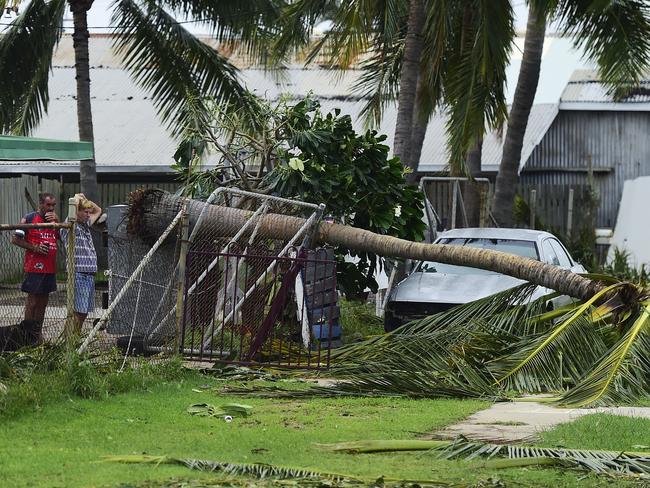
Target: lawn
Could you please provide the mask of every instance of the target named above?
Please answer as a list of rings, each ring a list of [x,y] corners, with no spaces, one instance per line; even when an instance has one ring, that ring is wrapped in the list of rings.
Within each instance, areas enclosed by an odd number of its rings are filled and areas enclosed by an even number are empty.
[[[576,472],[534,468],[499,470],[484,469],[481,462],[453,462],[438,460],[426,452],[394,453],[359,455],[326,452],[315,444],[364,439],[403,439],[434,431],[487,406],[487,402],[454,400],[419,400],[380,398],[286,400],[233,397],[217,393],[222,381],[191,371],[176,379],[163,381],[146,389],[95,399],[66,398],[53,400],[24,413],[0,418],[4,426],[0,432],[0,479],[2,486],[36,486],[59,487],[92,486],[171,486],[169,480],[215,480],[214,474],[191,471],[181,466],[127,465],[101,462],[103,455],[147,454],[246,463],[266,463],[341,473],[372,479],[382,476],[389,478],[440,480],[463,486],[479,483],[483,486],[497,486],[499,482],[509,486],[621,486],[619,481],[612,485],[610,480]],[[220,418],[190,416],[185,410],[190,404],[204,402],[217,405],[232,401],[253,405],[253,415],[227,422]],[[584,435],[580,447],[619,448],[613,431],[591,446],[588,433],[595,426],[587,424],[577,432],[561,433],[560,437],[544,436],[547,446],[561,442],[568,447],[578,435]],[[631,432],[638,431],[632,442],[650,431],[646,424],[628,427]],[[619,429],[619,425],[609,425],[606,430]]]

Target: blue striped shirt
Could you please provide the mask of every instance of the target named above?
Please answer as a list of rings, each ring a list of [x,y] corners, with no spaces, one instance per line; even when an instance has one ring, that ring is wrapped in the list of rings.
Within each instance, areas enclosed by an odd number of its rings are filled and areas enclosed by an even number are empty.
[[[92,238],[90,227],[84,223],[77,222],[74,227],[75,231],[75,240],[74,244],[75,256],[75,272],[86,273],[97,273],[97,257]],[[67,242],[68,229],[60,229],[61,237],[64,242]],[[63,248],[67,250],[67,246],[64,244]]]

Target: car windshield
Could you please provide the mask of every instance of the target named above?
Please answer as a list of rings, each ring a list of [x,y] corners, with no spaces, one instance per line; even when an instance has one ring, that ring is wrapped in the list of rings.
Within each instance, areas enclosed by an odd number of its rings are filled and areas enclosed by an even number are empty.
[[[457,245],[485,249],[490,249],[517,255],[538,260],[539,256],[534,242],[530,241],[507,239],[475,238],[442,238],[435,242],[441,244]],[[490,271],[474,268],[462,266],[452,265],[429,261],[425,261],[420,263],[416,271],[430,273],[461,274],[498,274]]]

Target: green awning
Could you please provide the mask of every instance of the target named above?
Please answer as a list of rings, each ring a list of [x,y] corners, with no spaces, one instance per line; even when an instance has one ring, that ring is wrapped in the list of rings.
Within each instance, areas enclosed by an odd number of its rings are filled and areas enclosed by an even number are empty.
[[[0,135],[0,160],[19,161],[69,161],[93,159],[93,146],[91,142],[65,141],[44,139],[25,137]]]

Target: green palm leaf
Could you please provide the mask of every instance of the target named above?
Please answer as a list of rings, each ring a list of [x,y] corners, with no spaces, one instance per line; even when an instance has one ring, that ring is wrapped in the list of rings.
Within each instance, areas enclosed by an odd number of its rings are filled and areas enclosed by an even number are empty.
[[[448,114],[447,127],[450,166],[463,171],[467,152],[475,143],[476,139],[484,134],[486,127],[499,127],[507,117],[504,91],[506,78],[505,74],[509,61],[509,55],[514,34],[511,2],[504,0],[483,0],[470,4],[466,4],[461,14],[456,16],[452,21],[450,48],[445,76],[442,82],[444,87],[444,99]]]
[[[65,0],[32,0],[0,38],[0,101],[0,133],[28,134],[37,125],[47,108],[49,97],[48,85],[53,53],[60,39],[62,22],[65,6]]]
[[[517,376],[513,382],[516,388],[531,391],[542,391],[552,385],[561,386],[562,378],[558,378],[559,367],[557,363],[558,353],[567,352],[566,371],[576,380],[592,365],[594,360],[601,354],[605,346],[596,333],[592,333],[589,329],[590,323],[582,316],[600,299],[623,285],[615,284],[604,289],[579,306],[562,321],[546,333],[538,336],[526,337],[516,344],[514,354],[499,359],[493,365],[493,370],[498,378],[497,382],[501,383],[521,371],[523,374]]]
[[[326,479],[336,481],[359,480],[351,476],[341,474],[324,472],[300,468],[278,466],[259,463],[235,463],[185,458],[177,458],[165,456],[137,455],[125,455],[123,456],[107,456],[102,459],[108,462],[116,462],[134,464],[180,464],[194,470],[214,472],[223,472],[227,474],[239,476],[250,476],[262,479],[268,478],[285,479],[320,480]]]
[[[311,43],[313,30],[317,22],[323,19],[325,15],[333,13],[337,6],[337,2],[330,0],[298,0],[290,3],[285,6],[278,20],[279,32],[273,41],[271,51],[274,64],[302,51]]]
[[[144,9],[134,0],[120,0],[116,2],[112,21],[115,27],[114,47],[135,80],[151,93],[155,105],[160,115],[174,133],[178,133],[187,127],[195,127],[199,130],[204,129],[210,111],[205,99],[212,97],[220,103],[239,106],[245,103],[244,91],[237,79],[236,69],[218,52],[191,34],[160,7],[150,2],[145,3]]]
[[[596,403],[611,403],[630,402],[640,397],[650,395],[650,301],[642,302],[640,312],[633,320],[632,324],[620,340],[616,343],[584,377],[577,386],[565,394],[560,400],[560,404],[575,406],[590,405]]]
[[[559,19],[564,28],[565,33],[574,37],[576,46],[582,47],[589,58],[597,62],[602,80],[613,89],[620,89],[638,84],[641,75],[650,68],[650,4],[642,0],[594,1],[572,1],[558,2],[558,10],[552,11]]]
[[[365,440],[319,445],[328,450],[356,453],[390,452],[399,451],[430,451],[440,458],[449,459],[471,460],[481,457],[489,459],[504,458],[511,460],[530,460],[530,463],[523,463],[495,461],[485,466],[493,468],[506,468],[536,464],[557,465],[569,467],[575,467],[600,474],[645,475],[650,474],[650,453],[551,448],[515,445],[491,444],[471,442],[461,438],[451,441],[429,440]]]
[[[362,74],[353,87],[353,91],[358,94],[366,101],[360,113],[368,127],[379,126],[385,107],[397,99],[401,66],[401,59],[404,46],[402,37],[389,44],[385,43],[376,47],[372,56],[361,63]]]

